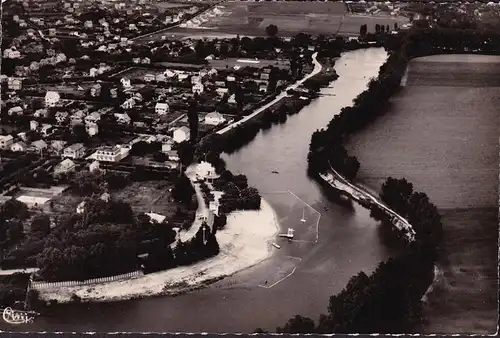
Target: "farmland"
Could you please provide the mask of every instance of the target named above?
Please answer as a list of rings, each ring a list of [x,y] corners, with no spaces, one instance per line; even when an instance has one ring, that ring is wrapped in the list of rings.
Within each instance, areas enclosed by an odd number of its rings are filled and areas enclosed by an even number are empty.
[[[437,266],[439,272],[432,291],[428,293],[424,308],[425,322],[419,332],[434,333],[492,333],[496,326],[496,296],[498,218],[498,112],[500,85],[496,79],[500,73],[500,58],[493,56],[449,55],[427,57],[413,60],[410,64],[405,88],[392,99],[388,112],[367,129],[351,138],[349,142],[350,152],[360,160],[361,167],[357,180],[377,191],[386,177],[405,177],[414,184],[414,190],[425,192],[438,207],[442,216],[444,240]],[[468,314],[466,319],[462,316],[465,309]]]
[[[327,35],[338,33],[346,35],[357,35],[361,24],[368,24],[369,31],[374,30],[376,24],[388,25],[392,27],[396,21],[399,25],[407,22],[407,18],[384,15],[376,16],[347,14],[346,8],[342,2],[227,2],[222,5],[218,6],[216,11],[202,20],[197,30],[195,25],[190,28],[175,28],[168,33],[179,35],[195,32],[201,36],[205,34],[212,35],[216,33],[260,36],[265,35],[265,28],[271,24],[277,25],[280,36],[292,36],[300,32],[312,34],[323,34]],[[199,31],[202,27],[206,32]]]

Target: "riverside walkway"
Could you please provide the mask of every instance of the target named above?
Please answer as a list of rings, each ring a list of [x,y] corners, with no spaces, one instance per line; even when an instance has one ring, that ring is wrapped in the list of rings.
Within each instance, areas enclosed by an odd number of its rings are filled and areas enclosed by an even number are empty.
[[[391,220],[394,226],[399,230],[403,232],[408,242],[413,242],[415,239],[415,231],[409,222],[403,217],[381,202],[378,198],[367,191],[351,183],[341,175],[330,165],[330,172],[323,174],[319,174],[320,177],[331,186],[348,194],[357,201],[367,204],[374,204],[391,216]]]
[[[287,91],[296,89],[307,80],[321,72],[322,66],[317,60],[317,51],[312,56],[312,60],[314,64],[314,68],[313,71],[300,80],[289,86],[285,89],[275,99],[261,107],[257,109],[251,114],[246,116],[240,120],[229,125],[222,129],[216,132],[218,135],[222,135],[234,128],[239,126],[250,120],[261,113],[265,110],[278,102],[284,98],[288,96]]]

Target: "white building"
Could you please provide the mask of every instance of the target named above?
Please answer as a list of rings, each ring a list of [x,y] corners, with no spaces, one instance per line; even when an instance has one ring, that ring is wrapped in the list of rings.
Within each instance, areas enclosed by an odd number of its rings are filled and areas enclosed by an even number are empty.
[[[131,83],[130,79],[126,78],[122,78],[120,81],[122,85],[125,89],[127,89],[131,88]]]
[[[13,144],[10,148],[11,151],[16,152],[25,152],[27,149],[28,148],[26,143],[21,141]]]
[[[144,81],[147,82],[151,82],[155,80],[156,79],[155,75],[151,74],[145,74],[144,77]]]
[[[112,147],[107,146],[105,147],[99,148],[95,154],[95,159],[99,161],[116,162],[117,162],[124,158],[128,155],[128,152],[124,152],[121,148],[116,146]]]
[[[172,139],[169,139],[162,143],[162,152],[166,153],[172,150],[173,145],[174,143]]]
[[[74,162],[70,159],[65,159],[57,165],[55,166],[54,170],[54,174],[57,175],[68,172],[73,171],[74,171],[76,166]]]
[[[45,99],[45,103],[47,107],[53,107],[59,102],[60,98],[60,96],[58,92],[52,91],[48,91],[46,94]]]
[[[190,131],[188,127],[184,126],[182,126],[174,131],[173,134],[173,139],[176,143],[180,143],[186,141],[188,141],[190,138]]]
[[[17,50],[9,48],[4,51],[3,56],[5,58],[15,59],[19,59],[21,56],[20,52]]]
[[[19,106],[15,106],[17,107],[10,108],[8,111],[8,115],[11,116],[19,116],[24,114],[24,113],[23,109]]]
[[[205,117],[204,123],[208,125],[218,125],[223,123],[227,121],[226,120],[223,116],[223,115],[217,112],[210,112],[212,113],[208,113]]]
[[[155,112],[160,115],[163,115],[168,113],[169,111],[169,107],[168,103],[157,103],[155,107]]]
[[[8,88],[12,90],[21,90],[22,88],[22,79],[18,78],[9,77],[8,80]]]
[[[14,142],[14,138],[10,135],[0,135],[0,149],[6,150],[11,148],[10,147]]]
[[[192,92],[195,93],[199,94],[203,93],[204,89],[204,88],[203,84],[199,83],[198,83],[192,86]]]
[[[41,134],[46,137],[53,133],[53,126],[49,124],[43,124],[41,128]]]
[[[82,143],[76,143],[64,149],[63,156],[64,157],[76,159],[83,157],[85,153],[85,149]]]

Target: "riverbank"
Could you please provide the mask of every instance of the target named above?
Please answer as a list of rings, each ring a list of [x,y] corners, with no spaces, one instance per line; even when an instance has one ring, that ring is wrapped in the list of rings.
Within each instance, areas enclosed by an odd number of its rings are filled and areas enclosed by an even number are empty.
[[[262,199],[261,204],[261,209],[257,211],[240,211],[229,214],[226,226],[216,234],[220,248],[220,252],[217,256],[195,264],[153,273],[128,280],[88,286],[65,287],[40,290],[40,298],[46,301],[55,300],[60,303],[70,302],[74,294],[84,302],[97,302],[125,300],[157,295],[176,295],[188,291],[199,288],[225,277],[258,264],[270,257],[273,251],[272,243],[279,229],[278,221],[272,208],[269,203]]]

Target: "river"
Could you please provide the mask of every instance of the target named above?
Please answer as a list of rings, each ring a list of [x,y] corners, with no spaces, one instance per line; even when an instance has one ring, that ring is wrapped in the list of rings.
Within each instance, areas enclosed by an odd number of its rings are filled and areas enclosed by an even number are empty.
[[[20,331],[87,331],[178,332],[238,332],[249,333],[258,327],[272,331],[295,314],[309,316],[316,321],[321,313],[326,313],[329,297],[341,291],[351,277],[362,270],[369,273],[391,254],[382,243],[376,222],[369,217],[369,212],[355,204],[350,208],[330,202],[316,183],[308,178],[306,172],[306,161],[311,134],[317,129],[325,127],[331,119],[343,107],[351,104],[353,99],[365,89],[370,78],[375,76],[388,55],[380,47],[345,53],[337,62],[335,68],[340,78],[321,92],[332,95],[322,96],[303,109],[299,114],[289,117],[286,123],[262,132],[248,145],[225,159],[231,172],[247,174],[249,184],[256,187],[271,204],[281,212],[287,201],[300,201],[291,194],[276,195],[271,193],[289,190],[321,213],[317,243],[294,242],[283,246],[273,257],[263,263],[197,291],[175,297],[157,297],[122,302],[89,304],[75,304],[56,306],[28,326],[13,328]],[[293,272],[289,277],[267,288],[257,286],[265,280],[275,280],[280,273],[286,275],[288,271]],[[313,232],[303,232],[307,236],[316,236]],[[286,259],[291,255],[298,259]]]

